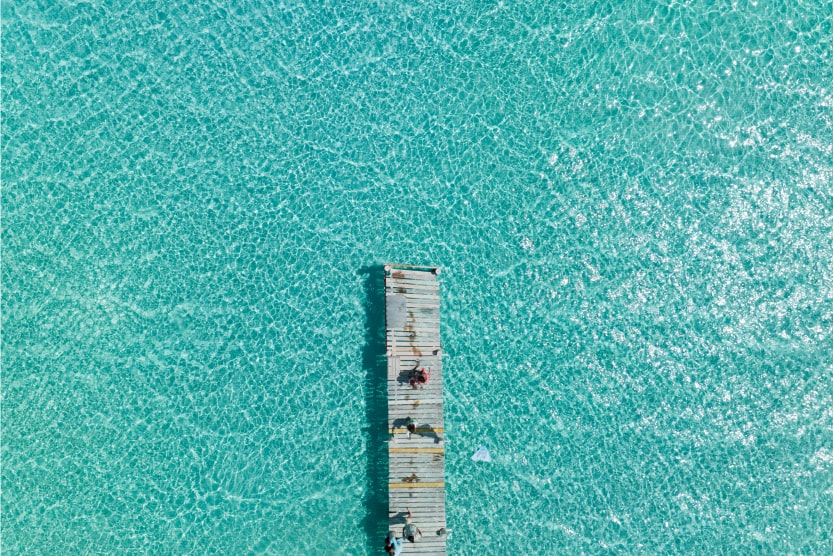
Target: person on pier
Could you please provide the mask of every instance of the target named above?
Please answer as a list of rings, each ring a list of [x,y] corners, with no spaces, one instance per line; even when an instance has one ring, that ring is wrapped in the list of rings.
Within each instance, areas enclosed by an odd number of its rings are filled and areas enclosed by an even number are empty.
[[[412,375],[409,381],[409,385],[413,388],[427,384],[430,378],[430,371],[425,366],[418,371],[416,369],[412,371]]]
[[[413,543],[416,542],[415,537],[418,533],[421,539],[423,535],[421,531],[412,521],[413,517],[411,510],[407,508],[406,524],[403,530],[403,536]]]
[[[385,541],[385,551],[391,556],[400,556],[402,550],[403,544],[402,539],[396,537],[394,531],[390,531]]]

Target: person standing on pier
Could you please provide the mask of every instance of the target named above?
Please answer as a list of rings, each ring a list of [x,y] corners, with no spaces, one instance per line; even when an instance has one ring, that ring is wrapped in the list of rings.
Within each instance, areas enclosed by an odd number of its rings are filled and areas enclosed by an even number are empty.
[[[415,537],[418,533],[421,539],[423,535],[421,531],[417,526],[412,523],[413,516],[410,508],[407,508],[406,524],[403,530],[403,536],[413,543],[416,542]]]
[[[396,537],[394,531],[389,531],[388,537],[386,538],[385,545],[385,549],[387,553],[391,556],[400,556],[402,550],[403,544],[402,539]]]
[[[430,371],[426,367],[422,367],[418,372],[416,368],[412,371],[411,377],[409,381],[409,385],[413,388],[421,387],[426,384],[427,384],[430,378]]]

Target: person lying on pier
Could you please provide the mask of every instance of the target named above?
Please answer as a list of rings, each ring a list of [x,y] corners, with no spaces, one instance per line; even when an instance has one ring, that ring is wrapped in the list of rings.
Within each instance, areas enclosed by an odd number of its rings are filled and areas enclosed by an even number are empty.
[[[402,549],[403,543],[402,539],[396,537],[394,531],[389,531],[388,535],[385,540],[385,550],[389,555],[394,556],[400,556]]]
[[[421,531],[412,521],[413,517],[410,508],[407,508],[406,524],[403,530],[403,536],[413,543],[415,542],[415,535],[419,534],[420,538],[423,536]]]
[[[420,371],[414,370],[410,379],[409,383],[412,388],[416,388],[417,386],[424,385],[427,383],[430,377],[430,373],[427,368],[423,367]]]

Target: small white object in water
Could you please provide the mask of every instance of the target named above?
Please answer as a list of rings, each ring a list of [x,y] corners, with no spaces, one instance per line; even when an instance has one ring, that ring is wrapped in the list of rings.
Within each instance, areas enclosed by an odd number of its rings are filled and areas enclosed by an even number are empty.
[[[486,447],[482,445],[476,451],[473,455],[471,459],[474,461],[492,462],[491,456],[489,451]]]

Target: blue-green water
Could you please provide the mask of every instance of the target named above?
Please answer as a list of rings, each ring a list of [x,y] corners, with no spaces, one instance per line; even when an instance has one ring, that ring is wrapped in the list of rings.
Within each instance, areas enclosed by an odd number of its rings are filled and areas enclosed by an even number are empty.
[[[386,528],[384,397],[380,384],[378,266],[384,262],[440,264],[446,377],[448,541],[450,554],[832,553],[832,7],[830,2],[537,3],[277,2],[11,2],[2,3],[2,546],[4,554],[185,553],[377,554]],[[469,458],[479,444],[490,446],[495,462],[475,465]]]

